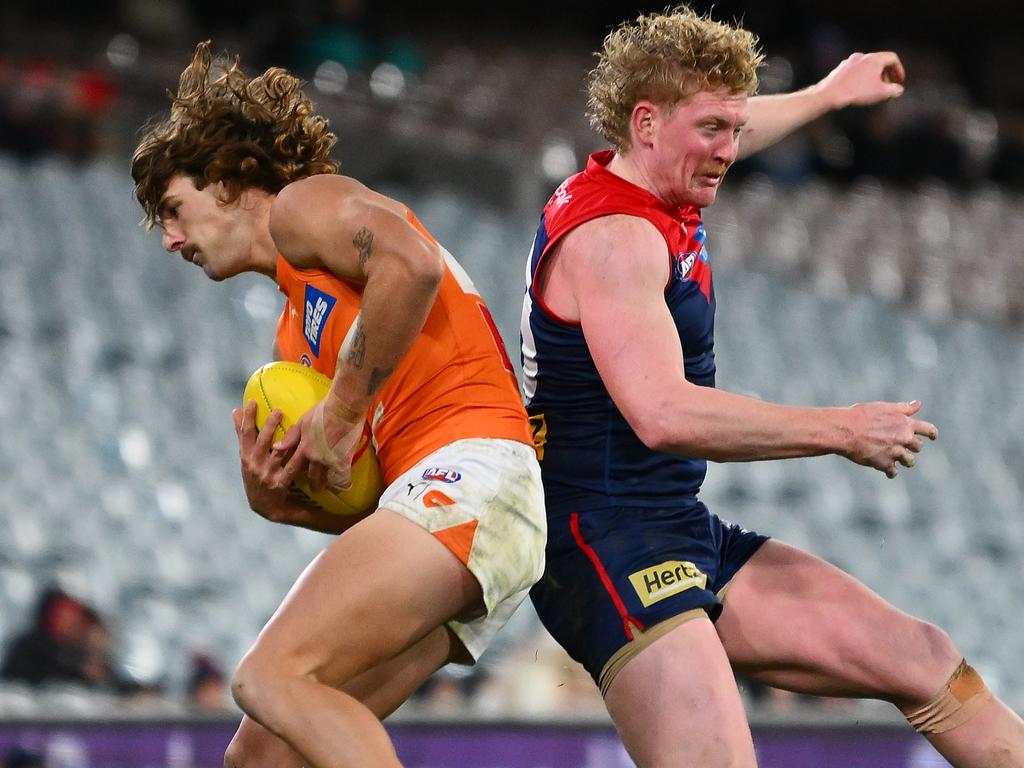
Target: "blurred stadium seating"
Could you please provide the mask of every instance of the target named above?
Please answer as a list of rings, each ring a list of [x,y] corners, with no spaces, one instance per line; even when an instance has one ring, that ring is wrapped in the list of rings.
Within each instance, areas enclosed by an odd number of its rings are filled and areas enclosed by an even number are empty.
[[[0,645],[26,625],[40,589],[54,581],[94,605],[111,625],[120,672],[140,685],[157,684],[166,692],[156,711],[178,711],[192,653],[205,651],[228,670],[245,650],[325,537],[264,522],[246,509],[230,415],[250,372],[267,361],[281,299],[270,282],[253,276],[214,286],[135,225],[141,214],[132,197],[126,159],[138,126],[157,109],[196,40],[209,34],[201,17],[175,23],[163,46],[152,26],[158,3],[145,3],[132,19],[105,17],[85,35],[49,30],[50,50],[68,52],[53,66],[36,68],[30,38],[11,35],[18,25],[0,24],[0,210],[0,402],[8,419],[0,456],[0,593]],[[791,404],[840,405],[866,400],[920,398],[942,437],[894,481],[834,457],[774,463],[711,465],[704,492],[708,505],[724,516],[806,548],[851,572],[900,607],[945,627],[1005,701],[1024,710],[1023,638],[1013,617],[1024,596],[1015,579],[1024,566],[1024,401],[1023,397],[1024,247],[1024,89],[966,88],[935,49],[899,46],[915,79],[906,97],[885,109],[818,123],[757,160],[737,167],[707,219],[719,310],[717,346],[721,387]],[[516,360],[523,268],[540,206],[553,186],[600,144],[582,117],[581,80],[597,36],[553,46],[549,30],[508,45],[435,29],[408,48],[370,33],[354,43],[338,31],[289,46],[223,28],[216,43],[241,52],[252,72],[265,63],[295,63],[337,132],[345,170],[410,205],[474,278]],[[528,607],[519,612],[475,673],[442,675],[412,710],[471,705],[478,717],[603,720],[602,706],[589,682],[547,638]],[[7,683],[0,686],[0,718],[111,714],[126,705],[111,694],[61,686],[38,692]],[[765,90],[788,89],[821,71],[785,48],[766,70]],[[1013,46],[994,46],[985,67],[1013,72]],[[754,718],[786,715],[747,689]],[[798,714],[802,723],[829,712],[819,706]],[[277,49],[288,52],[281,60],[260,60]],[[74,96],[61,108],[54,93]],[[856,709],[861,722],[877,710]]]
[[[0,451],[8,471],[0,482],[0,595],[4,635],[24,623],[39,585],[55,578],[112,617],[125,667],[142,681],[165,680],[172,691],[182,685],[189,652],[207,648],[228,667],[238,659],[323,538],[318,535],[261,521],[248,511],[239,481],[231,414],[249,373],[267,360],[280,300],[271,282],[254,277],[216,286],[144,234],[123,168],[105,160],[78,167],[53,157],[27,164],[5,156],[0,161],[0,335],[6,366],[0,388],[10,421]],[[943,269],[914,263],[935,249],[934,232],[959,218],[964,204],[939,186],[908,194],[869,184],[852,188],[778,188],[765,178],[747,177],[724,196],[708,216],[720,310],[718,339],[720,384],[727,388],[793,404],[847,404],[864,399],[921,399],[943,436],[925,450],[919,465],[893,481],[835,458],[711,467],[705,492],[710,505],[728,517],[812,550],[859,577],[898,605],[947,628],[1000,692],[1015,706],[1024,706],[1024,679],[1014,661],[1023,649],[1012,616],[1021,594],[1011,576],[1024,566],[1024,521],[1020,516],[1024,454],[1024,408],[1018,396],[1024,353],[1017,334],[998,322],[1007,307],[1005,270],[988,226],[960,218],[956,236],[980,261],[972,271],[958,248],[944,249]],[[522,258],[532,225],[469,198],[392,188],[462,260],[490,304],[505,339],[517,339]],[[1012,238],[1017,199],[994,192],[977,205]],[[510,644],[538,641],[534,618],[517,622],[492,663],[507,666]],[[950,314],[962,302],[981,319]],[[960,295],[973,280],[988,286],[969,295]]]

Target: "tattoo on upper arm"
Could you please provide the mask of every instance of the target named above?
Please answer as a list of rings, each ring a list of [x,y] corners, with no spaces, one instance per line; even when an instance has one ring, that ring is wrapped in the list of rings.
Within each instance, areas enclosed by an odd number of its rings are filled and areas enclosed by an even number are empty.
[[[357,317],[351,333],[351,338],[348,351],[345,360],[356,369],[361,369],[365,361],[366,345],[365,335],[362,329],[361,318]]]
[[[358,253],[360,266],[365,266],[371,255],[374,235],[367,227],[362,227],[356,234],[352,242],[356,248]]]
[[[392,373],[392,369],[374,368],[369,378],[368,385],[367,394],[372,395],[377,391],[385,379]]]

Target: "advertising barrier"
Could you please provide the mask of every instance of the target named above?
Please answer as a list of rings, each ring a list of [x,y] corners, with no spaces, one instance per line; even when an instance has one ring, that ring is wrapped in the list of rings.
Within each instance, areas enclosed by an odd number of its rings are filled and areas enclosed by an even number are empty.
[[[388,725],[405,768],[632,768],[632,764],[611,727],[532,724],[464,724],[449,722],[444,723]],[[224,750],[236,728],[233,720],[212,721],[151,722],[141,721],[45,723],[21,722],[0,722],[0,757],[16,746],[45,756],[47,768],[221,768]],[[753,728],[761,768],[944,768],[948,766],[925,741],[904,727],[871,727],[787,726]]]

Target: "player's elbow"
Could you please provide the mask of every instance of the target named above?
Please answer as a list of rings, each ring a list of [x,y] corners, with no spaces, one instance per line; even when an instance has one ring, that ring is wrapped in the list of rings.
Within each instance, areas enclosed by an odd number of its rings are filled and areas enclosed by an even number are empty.
[[[679,423],[663,414],[653,413],[650,417],[633,423],[633,427],[637,436],[646,447],[654,451],[686,456],[692,458],[710,458],[708,448],[697,436],[679,425]]]
[[[661,452],[671,452],[675,443],[674,437],[665,419],[657,414],[649,414],[633,420],[631,425],[640,441],[649,449]]]
[[[387,222],[390,226],[390,236],[384,240],[380,261],[371,258],[367,263],[367,271],[368,277],[375,270],[390,272],[404,281],[428,291],[434,291],[439,287],[444,275],[445,268],[444,259],[440,246],[434,241],[425,236],[395,214],[387,212]]]
[[[646,394],[617,400],[620,412],[637,437],[647,448],[657,451],[667,451],[671,449],[674,427],[677,421],[670,415],[670,411],[657,395]]]
[[[439,287],[444,275],[444,262],[438,246],[430,242],[424,242],[413,252],[407,252],[406,267],[410,278],[427,288],[435,289]]]

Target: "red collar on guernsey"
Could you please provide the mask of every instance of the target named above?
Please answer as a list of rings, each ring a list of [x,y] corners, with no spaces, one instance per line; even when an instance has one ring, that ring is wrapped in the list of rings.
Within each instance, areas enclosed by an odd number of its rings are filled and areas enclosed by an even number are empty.
[[[615,156],[615,150],[603,150],[590,155],[586,164],[585,174],[593,178],[630,190],[635,194],[642,195],[648,199],[649,204],[663,211],[674,218],[681,221],[700,217],[700,209],[692,205],[674,206],[661,199],[645,188],[640,186],[609,170],[608,166]]]

